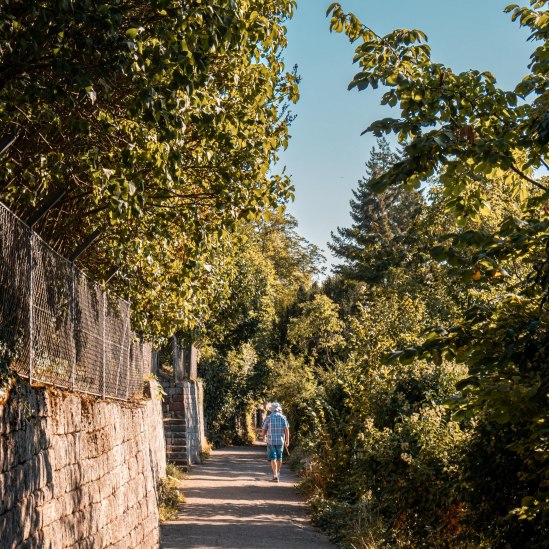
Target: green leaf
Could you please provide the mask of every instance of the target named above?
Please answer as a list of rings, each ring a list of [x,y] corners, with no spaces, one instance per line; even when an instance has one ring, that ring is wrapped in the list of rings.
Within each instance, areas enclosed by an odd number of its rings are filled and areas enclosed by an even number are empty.
[[[128,29],[125,34],[129,39],[134,40],[137,36],[139,34],[144,31],[144,27],[134,27]]]

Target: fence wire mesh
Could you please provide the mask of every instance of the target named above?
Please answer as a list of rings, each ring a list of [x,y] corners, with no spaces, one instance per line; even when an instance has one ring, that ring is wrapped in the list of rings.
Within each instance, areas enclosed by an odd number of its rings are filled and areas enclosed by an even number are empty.
[[[139,341],[130,324],[130,305],[118,297],[109,295],[89,279],[70,262],[55,252],[25,224],[0,203],[0,356],[8,359],[12,369],[32,382],[39,382],[99,396],[127,400],[142,397],[143,378],[151,369],[151,346]]]

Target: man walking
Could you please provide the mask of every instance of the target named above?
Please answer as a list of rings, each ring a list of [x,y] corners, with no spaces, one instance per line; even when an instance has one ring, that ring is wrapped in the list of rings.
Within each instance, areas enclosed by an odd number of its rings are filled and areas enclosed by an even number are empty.
[[[280,472],[284,446],[289,446],[289,425],[287,419],[282,413],[282,408],[280,404],[276,402],[271,404],[270,409],[273,412],[265,418],[262,427],[262,433],[267,445],[267,454],[270,461],[273,473],[273,482],[279,482]]]

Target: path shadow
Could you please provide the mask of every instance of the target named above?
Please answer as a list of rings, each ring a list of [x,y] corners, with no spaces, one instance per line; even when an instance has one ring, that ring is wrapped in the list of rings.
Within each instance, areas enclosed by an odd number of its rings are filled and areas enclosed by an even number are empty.
[[[271,474],[270,466],[265,457],[265,446],[226,448],[213,452],[211,460],[192,469],[183,489],[187,501],[177,520],[163,525],[161,529],[161,549],[207,549],[220,547],[228,549],[325,549],[334,548],[319,531],[311,526],[307,512],[293,486],[297,479],[288,470],[284,470],[283,477],[286,481],[278,484],[270,482]]]

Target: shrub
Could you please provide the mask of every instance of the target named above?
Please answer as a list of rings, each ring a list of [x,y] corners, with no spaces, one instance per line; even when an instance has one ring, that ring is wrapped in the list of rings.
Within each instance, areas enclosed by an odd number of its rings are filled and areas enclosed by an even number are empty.
[[[182,486],[182,481],[185,477],[184,472],[178,467],[172,463],[167,463],[166,476],[160,480],[157,486],[158,507],[159,511],[159,518],[161,522],[175,519],[179,512],[180,506],[186,501],[181,490]]]

